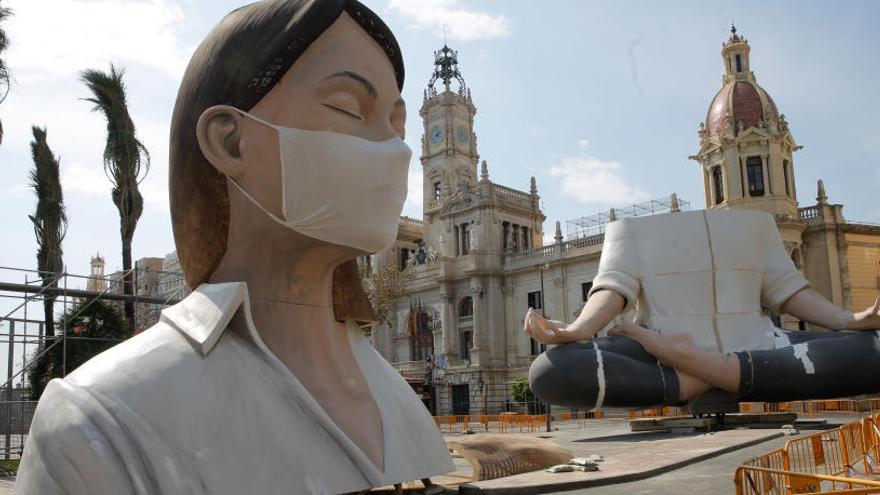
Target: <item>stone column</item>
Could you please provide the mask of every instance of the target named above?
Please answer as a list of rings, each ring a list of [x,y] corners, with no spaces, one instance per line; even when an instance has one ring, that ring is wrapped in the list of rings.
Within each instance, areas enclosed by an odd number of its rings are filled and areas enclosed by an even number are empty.
[[[704,190],[705,204],[706,208],[711,207],[714,202],[714,197],[713,199],[714,192],[710,188],[710,182],[711,176],[708,170],[704,168],[703,172],[704,178]]]
[[[480,280],[475,278],[471,283],[471,295],[473,303],[473,347],[471,353],[471,364],[479,366],[483,359],[483,355],[486,350],[486,318],[484,300],[484,287]]]
[[[770,174],[769,154],[762,154],[762,164],[764,173],[766,190],[764,195],[772,196],[773,192],[772,177]]]
[[[443,306],[443,310],[441,314],[442,322],[442,340],[440,344],[441,354],[448,357],[456,355],[455,350],[456,338],[458,327],[455,316],[454,299],[454,294],[447,288],[441,289],[440,296]]]

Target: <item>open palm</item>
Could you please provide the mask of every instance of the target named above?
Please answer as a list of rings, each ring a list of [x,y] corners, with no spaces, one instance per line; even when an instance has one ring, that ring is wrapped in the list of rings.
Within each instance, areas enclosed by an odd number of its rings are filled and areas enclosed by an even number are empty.
[[[574,340],[566,329],[568,325],[560,321],[546,319],[532,308],[529,308],[524,320],[524,329],[526,334],[533,339],[544,344],[557,344],[567,342]]]
[[[880,298],[877,298],[873,306],[868,308],[863,311],[854,314],[854,319],[850,326],[850,329],[857,330],[872,330],[876,329],[880,330]]]

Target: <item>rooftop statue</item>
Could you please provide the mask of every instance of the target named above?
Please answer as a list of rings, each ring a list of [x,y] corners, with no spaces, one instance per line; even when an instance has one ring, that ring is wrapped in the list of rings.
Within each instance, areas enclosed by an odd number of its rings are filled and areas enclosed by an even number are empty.
[[[711,389],[725,391],[742,401],[785,401],[843,397],[880,391],[880,333],[880,310],[880,298],[873,307],[856,313],[840,309],[812,289],[786,253],[773,217],[763,212],[736,210],[705,210],[618,220],[608,225],[598,271],[587,303],[574,323],[547,320],[530,309],[526,316],[525,331],[533,338],[547,344],[561,344],[538,357],[530,367],[529,381],[535,395],[554,404],[582,408],[675,406],[695,399]],[[814,324],[837,331],[784,331],[774,325],[766,310],[779,314],[787,313]],[[595,338],[617,315],[635,308],[634,322],[616,326],[607,337]]]
[[[410,150],[402,139],[406,115],[400,92],[405,74],[397,41],[382,20],[356,0],[265,0],[231,12],[210,33],[195,52],[181,84],[171,126],[170,203],[177,253],[193,294],[163,312],[159,324],[100,355],[66,377],[49,383],[36,411],[16,487],[18,494],[340,494],[446,473],[454,469],[445,444],[428,411],[399,374],[372,347],[355,322],[375,320],[360,283],[354,259],[393,244],[406,194]]]

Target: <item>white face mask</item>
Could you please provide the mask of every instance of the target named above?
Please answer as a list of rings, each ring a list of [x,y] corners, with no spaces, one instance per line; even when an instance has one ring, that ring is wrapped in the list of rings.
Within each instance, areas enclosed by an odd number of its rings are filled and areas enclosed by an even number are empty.
[[[399,219],[407,194],[408,172],[411,150],[400,137],[377,142],[342,133],[306,130],[279,126],[265,121],[246,112],[235,109],[244,115],[278,131],[282,184],[283,220],[267,210],[233,180],[232,181],[247,198],[273,219],[289,228],[312,238],[373,253],[391,246],[396,241]]]

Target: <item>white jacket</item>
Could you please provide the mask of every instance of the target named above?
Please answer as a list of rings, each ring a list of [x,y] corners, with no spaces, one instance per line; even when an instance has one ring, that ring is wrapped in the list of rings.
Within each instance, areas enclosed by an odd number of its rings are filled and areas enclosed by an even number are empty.
[[[385,469],[381,472],[330,418],[286,366],[265,347],[251,320],[245,283],[203,284],[180,303],[163,311],[160,323],[92,359],[63,380],[53,380],[45,390],[35,414],[16,485],[18,495],[227,494],[338,494],[446,473],[454,470],[446,445],[428,411],[398,373],[372,347],[356,326],[348,326],[352,349],[378,405],[383,422]],[[238,307],[243,307],[253,342],[225,329]]]
[[[724,209],[683,212],[618,220],[608,225],[600,261],[599,271],[590,293],[603,289],[612,290],[626,297],[626,310],[636,307],[636,322],[662,333],[688,333],[697,345],[706,350],[726,352],[775,348],[774,337],[780,335],[761,307],[777,312],[786,300],[809,284],[786,253],[773,217],[763,212]]]

